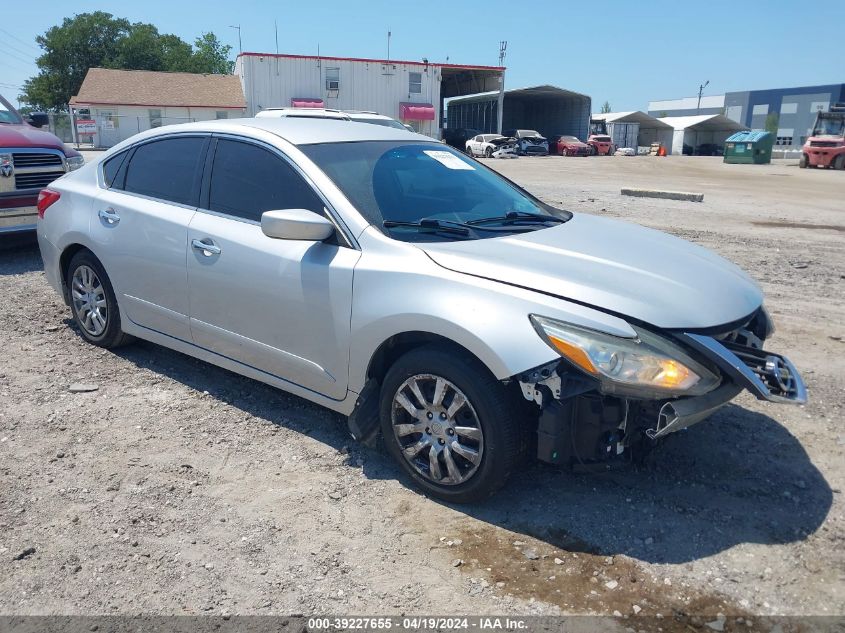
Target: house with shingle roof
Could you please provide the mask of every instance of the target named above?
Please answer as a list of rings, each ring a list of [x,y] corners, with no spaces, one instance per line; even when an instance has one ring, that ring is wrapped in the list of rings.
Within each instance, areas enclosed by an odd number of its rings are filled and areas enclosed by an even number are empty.
[[[81,142],[91,143],[96,147],[109,147],[141,131],[170,124],[213,119],[234,118],[245,116],[247,106],[239,77],[232,75],[90,68],[77,94],[70,99],[70,107],[76,122],[76,131]]]

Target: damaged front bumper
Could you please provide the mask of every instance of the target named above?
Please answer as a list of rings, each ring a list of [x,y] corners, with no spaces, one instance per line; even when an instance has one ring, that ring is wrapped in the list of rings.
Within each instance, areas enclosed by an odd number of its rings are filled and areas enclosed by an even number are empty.
[[[623,397],[602,393],[602,382],[574,373],[565,362],[554,363],[526,372],[517,378],[524,397],[540,406],[537,435],[537,455],[540,460],[555,463],[584,464],[588,462],[605,462],[620,455],[643,438],[654,441],[703,421],[746,389],[759,399],[780,403],[804,404],[808,394],[802,378],[792,363],[784,356],[761,349],[760,340],[752,336],[753,344],[747,345],[693,333],[682,333],[676,337],[721,374],[722,382],[718,387],[704,395],[660,400]]]

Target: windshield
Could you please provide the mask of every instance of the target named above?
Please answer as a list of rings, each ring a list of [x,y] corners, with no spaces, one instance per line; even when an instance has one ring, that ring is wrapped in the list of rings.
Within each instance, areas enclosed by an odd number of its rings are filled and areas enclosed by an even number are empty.
[[[0,124],[20,124],[23,122],[21,118],[12,106],[0,95]]]
[[[534,130],[518,130],[517,132],[520,137],[541,137],[542,135],[538,132]]]
[[[359,118],[352,115],[351,118],[352,121],[377,125],[389,127],[404,130],[406,130],[405,126],[396,120],[387,118],[383,119],[373,118],[367,118],[363,117]]]
[[[562,141],[570,143],[578,143],[580,142],[578,138],[573,136],[562,136],[561,139]]]
[[[600,142],[609,142],[611,141],[610,137],[606,136],[593,136],[594,140]]]
[[[845,135],[845,115],[838,115],[838,114],[831,117],[820,116],[813,132],[813,136],[819,136],[828,135],[841,137],[841,136]]]
[[[320,144],[300,146],[301,150],[327,174],[370,223],[381,228],[384,221],[414,223],[424,219],[464,223],[485,218],[501,217],[511,212],[568,218],[570,214],[562,212],[553,213],[551,208],[488,168],[445,145],[438,143],[411,144],[394,141],[368,141],[359,142]],[[441,241],[455,238],[444,233],[419,231],[409,227],[392,227],[386,232],[392,237],[406,241]],[[483,239],[509,233],[477,231],[467,239]],[[541,222],[532,226],[531,230],[546,228]],[[519,232],[527,228],[519,226]]]

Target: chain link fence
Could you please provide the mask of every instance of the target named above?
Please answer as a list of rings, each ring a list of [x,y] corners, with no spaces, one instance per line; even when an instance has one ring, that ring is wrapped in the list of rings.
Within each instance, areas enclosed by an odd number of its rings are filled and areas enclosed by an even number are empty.
[[[163,126],[197,121],[196,117],[161,117],[97,114],[93,115],[58,113],[49,113],[49,130],[65,143],[70,144],[79,149],[106,149],[142,131]]]

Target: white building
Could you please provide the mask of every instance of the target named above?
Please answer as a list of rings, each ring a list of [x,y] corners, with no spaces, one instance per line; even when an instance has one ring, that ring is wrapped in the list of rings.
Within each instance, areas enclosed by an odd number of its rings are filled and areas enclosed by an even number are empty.
[[[712,145],[723,146],[726,139],[736,132],[750,129],[749,128],[721,114],[664,117],[659,120],[673,128],[672,145],[671,154],[683,155],[685,145],[688,153],[697,153],[697,149],[703,145]]]
[[[78,141],[98,147],[109,147],[141,131],[169,124],[245,116],[246,104],[239,79],[231,75],[222,75],[90,68],[78,92],[70,101]]]
[[[248,117],[261,110],[273,107],[322,107],[346,110],[362,110],[373,111],[398,119],[424,134],[436,137],[442,124],[443,100],[452,97],[499,89],[504,73],[504,67],[473,66],[412,61],[258,53],[245,52],[239,55],[235,65],[235,73],[240,79],[247,104]]]

